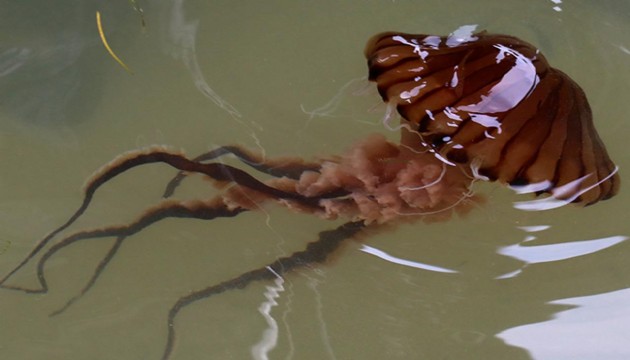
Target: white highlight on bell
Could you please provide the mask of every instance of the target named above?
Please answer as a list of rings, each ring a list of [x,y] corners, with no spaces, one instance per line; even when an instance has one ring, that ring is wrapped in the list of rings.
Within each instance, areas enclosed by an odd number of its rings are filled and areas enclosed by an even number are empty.
[[[458,273],[458,271],[438,266],[430,265],[415,261],[399,258],[391,255],[381,250],[365,245],[361,246],[360,251],[370,254],[387,261],[397,264],[414,268],[431,271],[443,273]]]
[[[458,65],[454,66],[454,70],[453,75],[451,79],[450,86],[451,88],[455,88],[458,86],[459,82],[458,74],[457,69],[458,71]]]
[[[488,91],[486,95],[481,95],[481,100],[473,104],[458,106],[458,110],[461,110],[473,113],[482,114],[502,113],[512,109],[532,93],[539,81],[536,69],[531,60],[519,52],[501,44],[498,44],[493,46],[499,50],[499,55],[497,55],[497,63],[503,60],[508,55],[515,58],[515,62],[511,69],[507,71],[501,80]]]
[[[449,35],[446,40],[446,46],[452,47],[459,46],[460,44],[472,41],[479,39],[474,36],[474,32],[478,26],[476,23],[472,25],[464,25],[460,27],[450,34]]]
[[[279,297],[279,293],[284,291],[283,282],[284,284],[284,279],[275,271],[270,266],[266,266],[267,269],[277,277],[274,281],[275,286],[266,286],[267,290],[264,295],[267,300],[260,305],[259,310],[265,319],[268,325],[268,328],[264,330],[260,341],[251,348],[252,357],[256,360],[269,360],[268,353],[276,347],[278,339],[278,325],[275,319],[270,314],[272,308],[279,304],[274,300]]]
[[[413,39],[410,41],[401,36],[397,35],[392,37],[393,40],[412,47],[414,48],[413,52],[420,56],[423,60],[428,56],[428,52],[424,50],[422,50],[422,46],[418,44],[417,45],[417,40]]]
[[[408,103],[412,103],[410,99],[417,96],[424,87],[426,87],[426,83],[423,83],[413,88],[409,91],[402,91],[399,96],[401,100],[403,100]]]
[[[454,108],[448,106],[446,107],[445,107],[443,111],[446,116],[450,119],[461,122],[462,120],[461,115],[460,117],[457,113],[458,110]]]
[[[439,36],[433,35],[429,35],[431,36],[426,36],[422,41],[423,45],[432,49],[438,49],[441,42],[441,38]]]
[[[608,175],[594,184],[576,192],[576,191],[584,180],[593,175],[594,174],[588,174],[582,177],[557,188],[553,189],[551,196],[545,198],[527,201],[517,202],[514,203],[514,208],[526,211],[540,211],[558,208],[566,205],[572,202],[581,195],[593,189],[609,179],[617,173],[620,167],[615,166],[614,170]],[[566,199],[560,199],[557,197],[562,196],[569,195],[574,194]]]
[[[472,121],[487,128],[497,128],[497,134],[502,134],[501,124],[498,120],[498,117],[484,114],[470,113],[470,117]],[[486,132],[486,136],[491,137],[487,134]]]
[[[552,187],[552,182],[548,180],[545,180],[540,182],[527,184],[528,185],[511,185],[508,187],[518,194],[523,194],[534,193],[538,192],[545,191]]]

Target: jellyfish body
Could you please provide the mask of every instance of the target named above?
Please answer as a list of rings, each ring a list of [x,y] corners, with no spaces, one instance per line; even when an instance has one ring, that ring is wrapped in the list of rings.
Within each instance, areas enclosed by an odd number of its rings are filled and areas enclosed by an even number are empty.
[[[44,270],[48,260],[61,250],[79,241],[114,237],[114,243],[82,290],[53,315],[59,314],[88,292],[128,237],[165,218],[192,218],[208,220],[260,209],[265,203],[274,202],[297,212],[315,215],[328,219],[345,218],[346,223],[329,231],[324,231],[304,249],[233,278],[182,296],[171,308],[167,317],[167,342],[162,359],[169,359],[175,343],[175,319],[181,310],[194,302],[234,289],[242,289],[253,281],[272,280],[298,268],[322,263],[348,239],[364,232],[365,228],[421,219],[446,220],[456,211],[468,210],[472,201],[470,186],[477,179],[495,180],[536,193],[551,193],[551,197],[582,204],[590,204],[613,196],[619,189],[619,176],[592,124],[592,115],[584,93],[567,75],[549,66],[543,55],[531,45],[514,37],[502,35],[474,34],[463,37],[383,33],[372,38],[366,48],[370,80],[376,81],[381,97],[402,116],[402,136],[400,144],[389,142],[381,135],[373,135],[356,143],[344,154],[309,163],[299,159],[266,159],[237,146],[221,147],[195,158],[161,147],[129,152],[106,164],[88,180],[82,204],[68,220],[41,240],[17,266],[0,280],[0,288],[43,294],[49,290]],[[129,222],[64,234],[87,209],[99,188],[130,169],[152,163],[162,163],[180,171],[166,187],[164,199]],[[217,184],[218,194],[208,199],[182,200],[171,198],[179,184],[190,174],[201,174]],[[38,288],[28,288],[7,283],[13,275],[37,256]],[[230,154],[241,161],[241,168],[222,163],[216,159]],[[251,170],[266,174],[267,180],[259,180]]]
[[[564,73],[550,66],[544,56],[530,44],[512,36],[482,33],[459,36],[440,37],[432,35],[417,35],[398,33],[383,33],[375,36],[369,41],[365,51],[368,62],[370,79],[376,82],[383,100],[396,107],[407,127],[403,130],[403,143],[416,148],[428,148],[449,162],[474,166],[483,177],[511,185],[523,192],[550,193],[555,197],[587,205],[610,197],[618,192],[619,179],[616,169],[594,127],[591,110],[583,90]]]

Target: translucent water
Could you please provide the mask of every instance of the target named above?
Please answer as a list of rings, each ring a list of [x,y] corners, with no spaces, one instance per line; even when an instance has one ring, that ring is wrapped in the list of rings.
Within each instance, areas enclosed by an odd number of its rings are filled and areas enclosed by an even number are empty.
[[[65,221],[81,202],[81,186],[93,171],[122,152],[154,144],[167,144],[193,155],[220,145],[237,143],[265,152],[268,156],[337,154],[354,141],[376,131],[398,138],[381,124],[385,106],[365,79],[364,42],[380,31],[447,34],[463,25],[518,36],[538,46],[552,64],[571,75],[588,93],[598,130],[623,178],[630,163],[627,143],[630,84],[630,7],[626,1],[453,1],[278,1],[252,2],[178,0],[147,2],[135,0],[143,16],[128,2],[9,2],[0,6],[0,223],[0,274],[8,273],[42,236]],[[346,247],[331,264],[227,293],[187,307],[177,319],[178,342],[171,359],[621,359],[630,357],[629,273],[628,216],[630,197],[623,183],[619,196],[588,208],[565,207],[541,213],[515,210],[514,203],[525,199],[496,184],[477,184],[474,189],[488,200],[467,216],[442,223],[405,225],[374,234]],[[81,289],[114,239],[93,239],[64,249],[52,258],[46,269],[50,292],[32,295],[0,288],[0,356],[15,359],[159,359],[166,337],[166,312],[180,296],[261,266],[298,249],[339,224],[269,206],[268,210],[215,221],[173,219],[162,221],[127,240],[93,289],[63,314],[48,317]],[[102,188],[76,230],[130,221],[158,199],[173,170],[157,164],[133,170]],[[207,183],[194,177],[182,188],[181,197],[200,198],[213,193]],[[134,73],[127,73],[104,49],[96,27],[95,11],[101,12],[103,30],[112,49]],[[36,279],[33,263],[14,276],[10,283],[35,287]]]

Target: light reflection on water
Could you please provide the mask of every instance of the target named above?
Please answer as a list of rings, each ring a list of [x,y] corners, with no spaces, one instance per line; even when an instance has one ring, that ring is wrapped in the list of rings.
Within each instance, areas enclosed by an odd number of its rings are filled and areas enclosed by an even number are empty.
[[[568,306],[572,309],[562,311],[555,315],[553,319],[539,323],[515,327],[496,335],[508,343],[513,345],[527,348],[535,359],[582,359],[587,360],[594,359],[627,359],[630,355],[628,324],[630,320],[630,309],[627,305],[630,294],[629,288],[612,292],[589,296],[564,299],[551,302],[555,304]]]
[[[384,110],[376,96],[353,96],[363,89],[361,82],[348,82],[364,76],[363,44],[371,34],[386,30],[446,34],[463,24],[514,34],[539,45],[552,64],[572,75],[589,93],[597,127],[622,175],[630,163],[626,148],[628,102],[621,94],[630,93],[627,4],[617,1],[588,2],[448,1],[300,4],[288,1],[262,5],[200,2],[178,0],[141,4],[148,24],[143,34],[137,15],[127,2],[65,2],[28,8],[15,1],[2,15],[0,59],[0,151],[0,269],[3,274],[25,255],[36,239],[59,224],[78,205],[80,184],[96,168],[121,152],[158,142],[185,148],[192,155],[219,144],[240,142],[274,155],[336,154],[350,142],[372,132],[385,132],[380,122]],[[628,354],[623,335],[630,332],[627,319],[628,253],[627,194],[623,185],[619,197],[585,209],[566,208],[529,213],[512,209],[512,202],[525,200],[491,185],[478,191],[488,194],[487,204],[464,218],[442,223],[405,226],[367,238],[365,246],[350,247],[329,266],[285,277],[282,284],[260,284],[188,308],[178,323],[181,339],[173,358],[335,358],[342,359],[421,358],[551,359],[580,358],[616,359]],[[7,358],[121,359],[158,358],[164,342],[165,312],[179,296],[295,251],[332,224],[270,208],[269,216],[252,214],[227,222],[168,222],[139,234],[128,244],[93,292],[62,316],[51,318],[47,315],[76,293],[106,249],[100,241],[67,250],[50,267],[52,293],[41,296],[0,291],[0,308],[5,326],[0,327],[0,355]],[[137,171],[103,191],[96,206],[78,229],[129,220],[154,201],[170,171],[152,168]],[[93,19],[95,10],[101,11],[110,44],[137,73],[128,76],[102,49]],[[201,196],[205,183],[189,188],[188,196]],[[34,274],[28,270],[17,280],[29,282]],[[425,271],[429,265],[457,273]],[[550,226],[534,233],[531,227],[541,224]]]

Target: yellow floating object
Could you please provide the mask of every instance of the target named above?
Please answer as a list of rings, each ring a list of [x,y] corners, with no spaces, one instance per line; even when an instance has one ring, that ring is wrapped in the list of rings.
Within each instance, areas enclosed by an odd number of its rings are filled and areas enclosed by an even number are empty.
[[[96,18],[98,31],[103,44],[108,52],[114,59],[117,63],[118,63],[127,71],[132,74],[133,74],[133,72],[113,51],[109,45],[105,37],[104,32],[102,27],[101,16],[99,11],[96,11]]]

